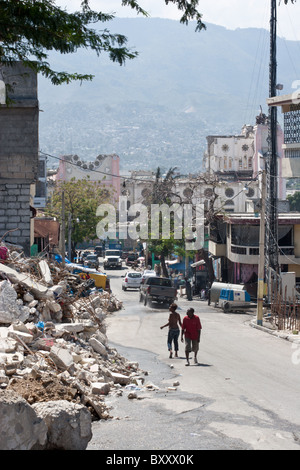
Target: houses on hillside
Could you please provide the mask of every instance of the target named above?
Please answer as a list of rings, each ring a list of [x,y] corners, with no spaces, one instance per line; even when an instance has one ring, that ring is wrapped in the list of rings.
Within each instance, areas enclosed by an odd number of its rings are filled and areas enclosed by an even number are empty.
[[[215,135],[207,136],[207,149],[204,156],[204,172],[186,175],[177,175],[174,181],[174,202],[190,203],[195,204],[202,202],[205,211],[209,210],[213,201],[214,218],[206,230],[206,249],[213,262],[215,277],[233,283],[256,283],[257,279],[259,255],[259,231],[260,221],[259,208],[261,200],[261,173],[265,166],[265,161],[268,150],[268,124],[267,117],[261,113],[256,119],[255,125],[244,125],[239,135]],[[119,157],[115,155],[99,155],[94,162],[85,162],[75,155],[62,157],[54,177],[60,180],[80,179],[88,176],[90,180],[100,180],[114,188],[115,195],[125,197],[127,211],[136,203],[147,204],[152,193],[155,176],[155,171],[133,171],[126,174],[119,174]],[[278,156],[279,234],[278,244],[280,263],[283,271],[294,271],[300,282],[300,272],[297,260],[300,255],[300,221],[297,214],[289,214],[289,208],[286,198],[286,183],[282,169],[286,167],[286,150],[283,130],[278,124],[277,133]]]
[[[196,163],[194,174],[176,176],[173,190],[175,202],[194,204],[202,203],[205,211],[211,210],[213,202],[214,217],[206,229],[206,249],[214,264],[215,276],[225,281],[237,283],[248,283],[257,279],[257,271],[259,252],[259,228],[260,222],[259,209],[261,197],[261,173],[265,168],[265,162],[268,149],[268,119],[262,112],[256,119],[255,125],[244,125],[238,135],[207,135],[207,147],[204,157],[204,172],[199,172]],[[7,155],[2,160],[2,183],[5,187],[6,198],[3,202],[12,213],[8,223],[2,222],[3,229],[13,230],[9,236],[12,242],[24,244],[27,253],[31,245],[36,245],[39,249],[47,249],[50,240],[57,240],[50,245],[55,247],[59,236],[59,227],[55,227],[55,236],[43,226],[37,222],[34,229],[34,218],[30,216],[30,208],[33,217],[36,209],[43,209],[52,186],[58,180],[68,181],[87,177],[92,181],[101,181],[114,192],[116,205],[120,196],[126,199],[126,209],[137,203],[147,204],[152,191],[155,178],[155,171],[133,171],[122,175],[119,168],[120,160],[118,155],[98,155],[93,162],[87,162],[76,155],[61,156],[58,168],[46,177],[46,158],[41,156],[37,162],[37,127],[34,122],[30,147],[35,149],[34,155],[28,152],[28,162],[34,161],[34,172],[17,173],[20,163],[16,164],[9,176],[3,166],[8,160],[11,150],[7,149]],[[290,213],[286,198],[286,177],[299,176],[300,148],[300,111],[299,96],[292,95],[276,97],[268,101],[269,106],[280,106],[284,114],[285,130],[277,125],[279,234],[278,246],[281,271],[293,271],[300,282],[300,272],[298,263],[300,239],[300,225],[297,213]],[[21,113],[36,114],[38,108],[34,78],[32,82],[20,83],[20,96],[11,110],[1,107],[3,130],[9,113],[16,115],[19,111],[17,107],[22,104]],[[20,190],[20,195],[13,201],[9,191]],[[25,199],[21,206],[21,199],[26,197],[27,217],[19,211],[25,211]],[[25,218],[32,221],[25,227]],[[19,152],[13,150],[16,159]],[[27,149],[23,146],[23,152]]]

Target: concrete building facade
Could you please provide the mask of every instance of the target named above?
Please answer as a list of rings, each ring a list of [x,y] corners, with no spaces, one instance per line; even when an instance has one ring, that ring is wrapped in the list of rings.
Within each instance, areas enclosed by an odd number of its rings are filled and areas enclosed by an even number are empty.
[[[98,155],[93,162],[89,162],[81,160],[78,155],[66,155],[62,156],[59,165],[58,170],[55,176],[55,180],[70,181],[74,178],[77,180],[83,179],[88,177],[90,181],[101,181],[107,188],[112,189],[116,200],[117,200],[120,194],[119,160],[119,156],[115,154],[109,155]]]
[[[0,231],[1,238],[6,232],[5,241],[23,246],[25,254],[30,254],[31,213],[31,186],[37,180],[38,160],[38,136],[39,106],[37,92],[37,74],[29,68],[24,67],[22,63],[18,62],[9,67],[0,66],[0,82],[5,85],[5,100],[1,99],[0,110]]]

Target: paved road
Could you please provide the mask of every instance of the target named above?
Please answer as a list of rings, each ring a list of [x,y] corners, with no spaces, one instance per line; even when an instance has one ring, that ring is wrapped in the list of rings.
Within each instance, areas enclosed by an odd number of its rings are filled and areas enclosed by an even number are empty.
[[[203,327],[198,365],[185,366],[183,344],[178,359],[169,359],[166,343],[168,329],[160,330],[160,326],[166,323],[169,311],[160,307],[146,307],[138,302],[138,293],[134,291],[122,292],[121,287],[121,271],[111,272],[111,283],[113,291],[124,304],[124,309],[111,315],[107,321],[107,332],[111,345],[128,359],[138,361],[142,369],[148,371],[150,375],[145,379],[160,387],[155,391],[139,391],[139,400],[128,400],[126,391],[122,397],[109,399],[113,408],[111,414],[121,419],[95,423],[93,427],[93,437],[87,449],[118,450],[202,450],[232,449],[237,450],[300,450],[300,412],[299,401],[300,379],[300,347],[249,326],[254,314],[225,314],[219,309],[208,307],[206,302],[196,300],[189,302],[182,298],[178,299],[179,311],[183,317],[188,307],[192,305],[200,316]],[[168,390],[176,380],[180,383],[176,390]]]

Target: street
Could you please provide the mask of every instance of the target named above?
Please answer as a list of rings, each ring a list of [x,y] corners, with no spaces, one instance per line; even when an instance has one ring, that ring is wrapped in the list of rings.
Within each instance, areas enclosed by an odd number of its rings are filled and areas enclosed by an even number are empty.
[[[179,357],[170,359],[167,347],[167,328],[159,330],[168,320],[168,308],[154,305],[147,307],[138,302],[138,290],[121,291],[121,276],[127,272],[123,262],[123,270],[109,271],[112,291],[123,302],[124,308],[107,317],[107,335],[111,346],[128,359],[139,363],[141,369],[150,373],[145,378],[145,383],[150,382],[157,386],[156,390],[142,390],[138,392],[138,399],[129,400],[125,391],[122,397],[109,397],[107,401],[112,406],[111,415],[117,419],[93,423],[93,437],[88,446],[88,450],[229,450],[299,450],[300,434],[300,409],[299,405],[300,375],[299,346],[251,327],[250,322],[257,312],[238,314],[225,314],[220,309],[208,306],[206,301],[201,301],[197,298],[190,302],[183,297],[178,299],[179,312],[182,319],[188,307],[192,306],[200,317],[203,329],[198,357],[199,364],[186,367],[184,345],[180,343]],[[180,383],[175,388],[174,382]]]

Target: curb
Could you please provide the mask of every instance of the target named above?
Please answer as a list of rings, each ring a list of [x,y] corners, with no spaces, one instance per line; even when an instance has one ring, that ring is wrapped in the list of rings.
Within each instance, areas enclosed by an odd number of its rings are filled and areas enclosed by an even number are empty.
[[[257,325],[256,320],[252,320],[251,322],[250,320],[250,326],[254,328],[258,329],[273,336],[286,340],[290,342],[299,343],[300,345],[300,335],[289,334],[277,331],[267,327],[259,325]]]

